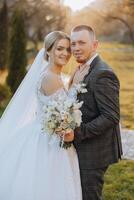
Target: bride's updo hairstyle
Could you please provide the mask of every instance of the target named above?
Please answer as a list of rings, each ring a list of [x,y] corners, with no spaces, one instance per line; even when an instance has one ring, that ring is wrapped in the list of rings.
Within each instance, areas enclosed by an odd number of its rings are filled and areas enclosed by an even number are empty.
[[[52,32],[51,32],[47,35],[46,36],[44,40],[45,53],[44,58],[44,59],[48,61],[49,59],[48,51],[49,52],[51,50],[55,43],[62,39],[66,39],[69,40],[70,43],[70,39],[69,35],[68,35],[65,33],[61,31],[54,31]]]

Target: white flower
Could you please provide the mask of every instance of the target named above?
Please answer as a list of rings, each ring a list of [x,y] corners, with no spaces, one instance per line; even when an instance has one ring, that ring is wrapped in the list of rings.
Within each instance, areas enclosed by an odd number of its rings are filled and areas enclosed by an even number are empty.
[[[73,111],[74,110],[78,109],[82,106],[83,102],[83,101],[76,103],[75,103],[73,107]]]
[[[62,95],[54,97],[54,99],[48,102],[47,105],[44,105],[43,110],[44,115],[42,117],[42,130],[46,133],[51,134],[49,135],[55,134],[57,130],[67,131],[71,129],[73,130],[77,127],[80,126],[82,118],[82,114],[80,110],[81,106],[82,106],[83,102],[78,102],[76,94],[74,98],[74,95],[70,96],[65,95],[61,96]],[[77,84],[76,86],[75,84],[74,92],[78,93],[79,92],[86,92],[85,84]]]
[[[81,91],[81,93],[86,93],[87,91],[87,89],[86,88],[82,88]]]
[[[81,126],[80,125],[82,121],[81,116],[82,118],[82,114],[80,110],[74,110],[73,115],[73,117],[77,125],[77,126]]]
[[[69,108],[73,105],[73,99],[69,98],[64,102],[64,108],[65,110]]]
[[[79,84],[75,84],[74,86],[76,89],[78,93],[86,93],[87,91],[86,87],[85,89],[86,85],[85,83],[77,83]]]
[[[69,123],[73,122],[73,116],[69,115],[67,117],[67,121],[66,119],[67,123]]]

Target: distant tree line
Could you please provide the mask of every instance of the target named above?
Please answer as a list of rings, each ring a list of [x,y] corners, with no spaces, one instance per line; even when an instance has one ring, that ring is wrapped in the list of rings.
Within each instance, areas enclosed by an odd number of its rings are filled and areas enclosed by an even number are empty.
[[[68,29],[71,29],[74,25],[79,24],[86,24],[90,25],[96,30],[97,34],[100,38],[104,38],[110,40],[116,40],[121,42],[125,42],[134,44],[134,0],[97,0],[95,1],[94,1],[85,8],[77,12],[70,18],[70,22],[68,25]]]
[[[7,83],[10,87],[12,93],[14,93],[25,75],[26,71],[27,61],[27,41],[31,41],[34,45],[34,49],[38,50],[38,42],[43,40],[45,35],[49,32],[53,30],[64,30],[67,20],[67,15],[68,9],[61,4],[60,5],[60,1],[55,1],[51,0],[51,1],[45,0],[47,1],[37,0],[39,1],[33,0],[5,0],[1,0],[0,5],[0,70],[8,69]]]

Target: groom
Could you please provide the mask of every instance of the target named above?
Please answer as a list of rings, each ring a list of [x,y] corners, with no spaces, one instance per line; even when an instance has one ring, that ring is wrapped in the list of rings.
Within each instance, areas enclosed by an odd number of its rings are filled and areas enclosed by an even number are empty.
[[[78,156],[80,168],[81,182],[82,186],[83,200],[102,200],[102,191],[104,180],[104,175],[107,169],[110,164],[115,163],[121,158],[122,152],[120,133],[119,126],[120,115],[119,100],[119,81],[117,77],[111,68],[100,57],[96,51],[98,44],[94,31],[91,27],[84,25],[80,25],[75,27],[74,27],[71,33],[71,46],[72,52],[78,63],[80,64],[75,73],[72,79],[72,83],[76,83],[83,80],[86,85],[88,92],[79,94],[78,97],[79,100],[84,102],[81,109],[83,115],[82,119],[82,123],[80,127],[75,129],[75,131],[65,136],[65,141],[70,141],[74,140],[74,143]],[[86,75],[82,72],[87,70]]]

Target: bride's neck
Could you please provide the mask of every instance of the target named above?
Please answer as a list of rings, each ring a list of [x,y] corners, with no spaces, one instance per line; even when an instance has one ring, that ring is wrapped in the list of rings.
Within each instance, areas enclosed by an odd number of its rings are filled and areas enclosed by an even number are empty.
[[[49,65],[49,67],[50,71],[56,74],[60,74],[62,69],[62,67],[61,66]]]

